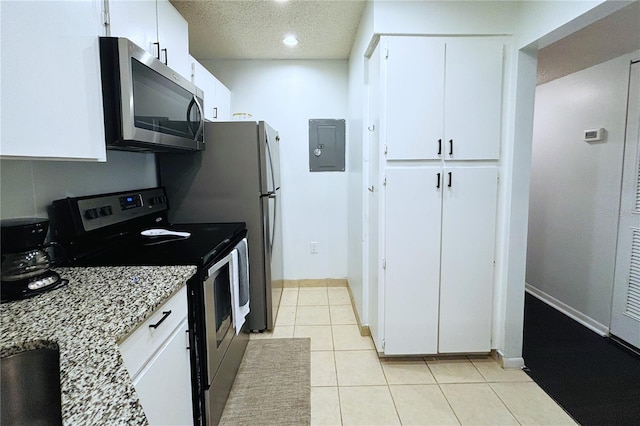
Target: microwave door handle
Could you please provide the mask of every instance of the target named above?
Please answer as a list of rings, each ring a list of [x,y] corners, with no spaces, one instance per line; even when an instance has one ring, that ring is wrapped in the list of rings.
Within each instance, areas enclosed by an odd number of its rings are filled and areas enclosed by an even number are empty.
[[[198,139],[199,135],[202,133],[204,125],[204,117],[202,113],[203,111],[201,106],[194,95],[189,105],[187,111],[187,121],[189,128],[194,134],[194,139]],[[191,121],[190,119],[191,111],[194,105],[197,107],[199,117],[200,117],[198,129],[194,131],[194,130],[191,126]]]
[[[204,112],[202,107],[195,96],[194,96],[193,100],[195,101],[195,104],[198,110],[198,114],[200,118],[200,123],[198,128],[195,134],[195,139],[197,140],[200,135],[203,131],[205,122],[204,116]]]
[[[186,114],[186,119],[187,125],[190,131],[195,135],[195,132],[192,126],[191,117],[191,111],[193,107],[195,104],[196,100],[195,95],[191,100],[188,106]]]

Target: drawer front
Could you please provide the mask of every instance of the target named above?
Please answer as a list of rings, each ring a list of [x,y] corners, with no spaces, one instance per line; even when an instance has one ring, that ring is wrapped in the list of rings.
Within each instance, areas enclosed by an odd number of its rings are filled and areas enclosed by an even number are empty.
[[[187,317],[187,291],[185,285],[173,296],[140,325],[132,334],[119,344],[119,348],[126,366],[132,378],[135,378],[138,373],[173,332]]]

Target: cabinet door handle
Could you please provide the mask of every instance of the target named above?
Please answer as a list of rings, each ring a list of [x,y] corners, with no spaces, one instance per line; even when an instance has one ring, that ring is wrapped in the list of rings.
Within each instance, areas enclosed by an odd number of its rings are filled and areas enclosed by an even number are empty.
[[[440,188],[440,183],[441,173],[437,173],[437,183],[436,188]]]
[[[167,317],[171,314],[172,311],[170,310],[168,311],[163,311],[163,317],[155,324],[148,325],[150,326],[148,327],[155,329],[160,326],[161,323],[165,321]]]
[[[438,139],[438,153],[436,154],[441,155],[442,149],[442,139]]]
[[[217,119],[218,117],[218,108],[216,107],[214,107],[213,110],[214,111],[213,118]]]
[[[154,42],[153,45],[157,47],[157,52],[156,57],[159,61],[160,59],[160,43],[158,42]]]
[[[448,172],[448,187],[452,187],[452,172]]]
[[[453,139],[451,139],[449,140],[450,148],[449,155],[453,155],[453,143],[454,143]]]
[[[165,48],[161,50],[164,52],[164,64],[167,65],[168,65],[168,53],[167,48]]]

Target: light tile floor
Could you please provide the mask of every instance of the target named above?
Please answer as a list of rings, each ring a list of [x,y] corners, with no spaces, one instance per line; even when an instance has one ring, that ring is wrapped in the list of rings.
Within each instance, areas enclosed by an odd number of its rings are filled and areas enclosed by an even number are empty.
[[[521,370],[504,370],[491,357],[421,358],[379,358],[371,338],[360,335],[350,301],[348,290],[343,287],[303,287],[284,289],[274,331],[251,335],[252,339],[268,338],[307,337],[311,338],[311,425],[519,425],[563,425],[576,423]]]

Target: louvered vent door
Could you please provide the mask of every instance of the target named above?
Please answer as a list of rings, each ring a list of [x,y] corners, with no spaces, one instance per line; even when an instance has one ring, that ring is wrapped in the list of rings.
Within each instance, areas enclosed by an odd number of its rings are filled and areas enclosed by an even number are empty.
[[[640,62],[632,63],[627,113],[627,123],[623,172],[623,178],[619,216],[619,230],[611,326],[611,333],[633,345],[640,348],[640,148]]]
[[[626,297],[626,301],[625,314],[631,317],[637,321],[640,321],[640,229],[633,229],[632,250],[628,287]]]

